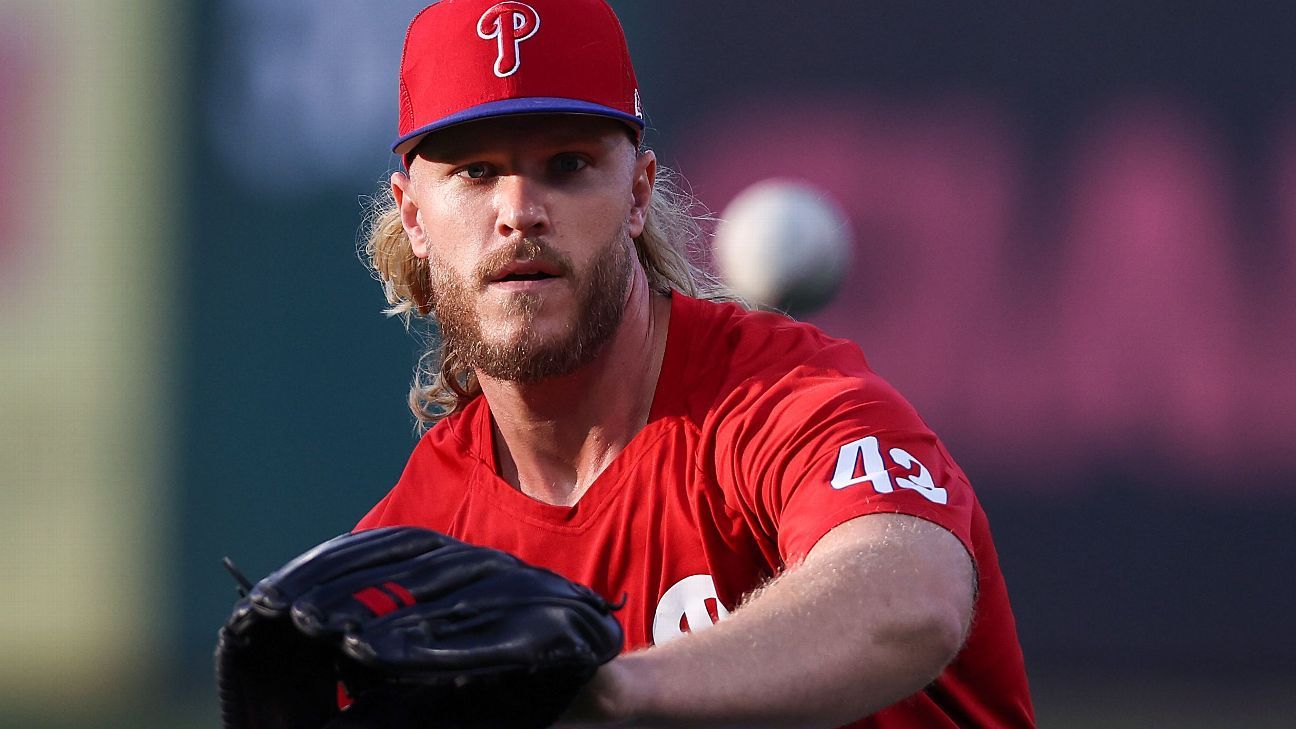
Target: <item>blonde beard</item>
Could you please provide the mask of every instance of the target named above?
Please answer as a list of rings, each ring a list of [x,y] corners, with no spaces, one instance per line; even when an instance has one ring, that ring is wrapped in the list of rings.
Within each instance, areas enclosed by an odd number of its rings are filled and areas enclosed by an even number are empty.
[[[510,296],[508,316],[520,319],[524,325],[521,335],[505,342],[483,342],[481,320],[473,303],[473,296],[463,282],[455,278],[448,266],[429,260],[433,313],[438,325],[446,357],[457,357],[459,362],[482,375],[501,380],[529,383],[567,374],[591,362],[615,332],[623,314],[630,275],[634,244],[623,226],[616,239],[608,244],[582,275],[578,275],[567,256],[546,248],[542,241],[525,239],[516,246],[482,261],[474,270],[474,281],[482,281],[493,271],[513,260],[542,260],[555,265],[574,282],[576,303],[576,319],[563,336],[544,340],[529,326],[539,313],[540,298],[532,293]]]

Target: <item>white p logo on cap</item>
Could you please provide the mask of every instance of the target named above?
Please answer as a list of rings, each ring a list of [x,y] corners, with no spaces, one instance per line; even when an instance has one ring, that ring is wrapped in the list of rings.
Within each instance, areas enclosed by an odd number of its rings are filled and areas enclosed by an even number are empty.
[[[488,9],[479,19],[477,33],[484,40],[497,40],[498,55],[494,65],[494,72],[497,77],[503,78],[513,75],[521,66],[520,49],[521,42],[535,35],[540,26],[540,17],[535,9],[523,2],[501,2]]]

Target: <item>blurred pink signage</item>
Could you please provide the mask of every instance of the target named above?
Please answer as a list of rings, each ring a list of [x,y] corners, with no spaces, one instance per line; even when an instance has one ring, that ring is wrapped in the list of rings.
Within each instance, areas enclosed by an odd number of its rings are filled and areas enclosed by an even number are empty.
[[[907,109],[887,104],[783,101],[727,111],[694,131],[680,155],[695,193],[716,212],[749,183],[771,176],[801,178],[829,190],[849,212],[858,236],[854,267],[838,299],[812,319],[833,334],[859,341],[875,368],[909,396],[936,429],[977,461],[1048,487],[1088,480],[1074,469],[1117,458],[1123,466],[1144,463],[1171,486],[1179,473],[1198,485],[1227,475],[1230,488],[1246,488],[1296,466],[1296,118],[1274,128],[1262,177],[1245,188],[1225,138],[1171,99],[1132,98],[1098,112],[1051,165],[1029,157],[1026,136],[995,108],[964,98]]]

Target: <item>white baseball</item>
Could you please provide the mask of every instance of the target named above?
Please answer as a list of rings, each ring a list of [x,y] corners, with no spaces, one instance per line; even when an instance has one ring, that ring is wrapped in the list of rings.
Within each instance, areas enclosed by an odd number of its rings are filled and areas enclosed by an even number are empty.
[[[724,210],[713,242],[718,272],[729,286],[753,304],[782,310],[794,315],[804,315],[824,306],[835,296],[849,267],[853,242],[849,221],[839,206],[823,191],[802,182],[783,179],[769,179],[754,184],[738,195]]]

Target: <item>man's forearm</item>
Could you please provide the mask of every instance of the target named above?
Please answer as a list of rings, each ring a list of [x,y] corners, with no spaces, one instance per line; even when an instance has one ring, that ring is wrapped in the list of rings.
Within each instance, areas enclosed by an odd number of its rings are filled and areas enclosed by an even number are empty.
[[[765,586],[717,626],[671,643],[625,655],[604,667],[589,687],[573,715],[630,726],[834,727],[861,718],[916,692],[936,677],[961,647],[971,616],[975,580],[970,558],[954,536],[933,524],[902,515],[873,515],[850,521],[826,535],[803,562]]]

